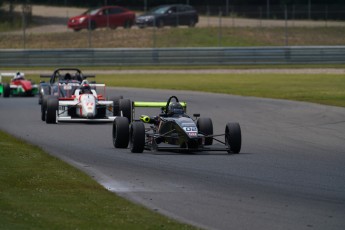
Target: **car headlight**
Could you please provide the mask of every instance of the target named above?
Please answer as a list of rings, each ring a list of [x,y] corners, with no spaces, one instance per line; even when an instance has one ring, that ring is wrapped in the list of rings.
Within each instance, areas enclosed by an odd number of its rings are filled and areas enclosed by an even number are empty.
[[[138,19],[146,22],[153,21],[154,17],[152,16],[143,16]]]
[[[85,21],[86,18],[84,17],[80,18],[79,19],[79,23],[83,23],[81,22]]]
[[[146,18],[146,21],[153,21],[154,19],[154,17],[152,16],[150,16]]]

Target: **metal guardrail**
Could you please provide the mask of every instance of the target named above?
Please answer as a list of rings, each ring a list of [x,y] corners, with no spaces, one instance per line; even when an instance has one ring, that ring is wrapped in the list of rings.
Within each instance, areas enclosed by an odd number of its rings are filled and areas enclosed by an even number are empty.
[[[164,66],[179,65],[199,66],[202,65],[246,65],[279,64],[345,64],[345,46],[305,46],[301,47],[273,47],[215,48],[151,48],[133,49],[129,48],[113,49],[51,49],[47,50],[31,49],[0,49],[0,67],[9,67],[54,66],[58,67],[81,66],[155,66],[160,65]]]

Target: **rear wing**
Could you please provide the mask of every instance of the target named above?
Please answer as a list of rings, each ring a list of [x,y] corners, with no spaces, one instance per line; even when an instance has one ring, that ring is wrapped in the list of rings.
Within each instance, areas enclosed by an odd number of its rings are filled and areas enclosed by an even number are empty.
[[[135,117],[135,108],[161,108],[163,112],[165,110],[167,103],[168,102],[147,102],[137,101],[133,101],[132,104],[132,121]],[[187,103],[185,102],[179,102],[185,111],[186,112],[187,107]]]
[[[79,69],[78,72],[73,74],[70,74],[70,76],[72,80],[76,80],[80,81],[84,80],[88,78],[94,78],[97,76],[94,74],[82,74]],[[63,78],[64,74],[60,76],[61,75],[57,75],[57,74],[60,69],[58,69],[59,70],[54,71],[54,73],[52,74],[40,74],[40,78],[49,78],[51,83],[55,82],[57,78],[61,80]],[[61,69],[62,70],[66,71],[71,70],[76,70],[73,68],[71,69]]]
[[[167,103],[168,102],[146,102],[134,101],[133,100],[132,105],[133,108],[138,107],[155,108],[159,108],[166,107]],[[187,103],[185,102],[179,102],[186,111],[187,105]]]

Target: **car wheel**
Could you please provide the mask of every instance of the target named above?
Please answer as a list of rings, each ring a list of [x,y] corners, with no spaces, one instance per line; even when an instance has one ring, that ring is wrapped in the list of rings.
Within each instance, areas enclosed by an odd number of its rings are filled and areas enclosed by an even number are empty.
[[[156,24],[156,27],[159,28],[163,28],[164,26],[164,21],[162,20],[158,20]]]
[[[6,98],[10,97],[10,95],[11,89],[9,84],[5,83],[3,85],[3,97]]]
[[[113,122],[113,128],[112,132],[113,144],[115,148],[126,148],[128,147],[129,139],[129,123],[127,118],[125,117],[117,117]]]
[[[237,123],[229,123],[226,125],[225,132],[225,142],[229,147],[228,153],[233,153],[237,154],[240,152],[241,148],[241,132],[240,125]]]
[[[73,28],[74,32],[78,32],[82,29],[74,29]]]
[[[43,100],[43,95],[40,93],[39,92],[38,99],[38,104],[41,105]]]
[[[190,27],[195,27],[196,23],[194,19],[191,19],[188,25]]]
[[[89,25],[88,24],[88,29],[90,30],[94,30],[98,27],[97,26],[95,21],[91,21]]]
[[[213,135],[213,124],[211,119],[209,118],[202,117],[197,120],[197,125],[198,131],[202,134],[206,136],[209,135]],[[213,143],[213,138],[211,137],[206,137],[205,140],[205,145],[212,145]]]
[[[134,22],[130,20],[126,20],[123,26],[123,28],[128,29],[132,27],[133,23]]]
[[[43,98],[45,95],[49,95],[50,94],[49,90],[49,86],[47,86],[44,82],[41,86],[40,84],[39,91],[38,89],[39,93],[38,92],[39,96],[38,103],[41,104],[42,104],[43,100]]]
[[[130,149],[132,153],[142,153],[144,149],[145,145],[145,127],[143,123],[141,122],[134,122],[131,124],[130,131]]]
[[[45,95],[43,96],[42,96],[41,111],[41,120],[44,121],[46,120],[46,116],[47,102],[48,98],[52,96],[48,95]]]
[[[119,102],[119,114],[120,116],[122,111],[122,116],[127,118],[131,123],[132,119],[132,104],[130,100],[128,99],[120,99]]]
[[[114,97],[112,98],[113,104],[113,116],[120,116],[120,99],[123,99],[123,96],[116,96],[118,97]]]
[[[48,124],[52,124],[57,123],[57,115],[59,103],[58,99],[55,97],[49,97],[47,101],[46,114],[46,123]]]

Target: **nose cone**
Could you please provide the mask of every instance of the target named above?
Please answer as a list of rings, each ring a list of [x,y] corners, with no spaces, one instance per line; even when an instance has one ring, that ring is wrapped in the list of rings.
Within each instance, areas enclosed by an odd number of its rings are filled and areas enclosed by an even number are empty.
[[[81,114],[83,117],[90,118],[94,118],[96,114],[96,101],[94,96],[90,94],[83,94],[85,95],[81,95],[80,101],[81,99],[82,110]]]

